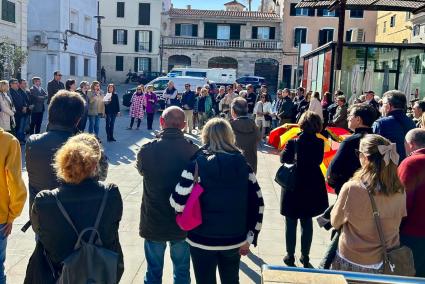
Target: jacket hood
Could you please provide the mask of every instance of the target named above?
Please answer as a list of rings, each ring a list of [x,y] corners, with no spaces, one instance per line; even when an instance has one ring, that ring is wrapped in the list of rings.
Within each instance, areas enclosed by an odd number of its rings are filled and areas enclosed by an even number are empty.
[[[247,117],[241,117],[234,120],[231,123],[233,130],[235,133],[248,134],[255,133],[256,131],[256,127],[255,122],[251,119]]]
[[[247,172],[247,164],[245,159],[240,152],[226,153],[212,153],[207,150],[202,150],[202,158],[197,159],[199,167],[199,174],[204,177],[207,176],[214,179],[220,177],[221,182],[225,182],[240,177]]]

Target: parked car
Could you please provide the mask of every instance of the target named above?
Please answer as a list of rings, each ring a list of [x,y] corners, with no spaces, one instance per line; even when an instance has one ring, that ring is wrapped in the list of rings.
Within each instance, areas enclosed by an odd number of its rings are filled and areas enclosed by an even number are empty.
[[[208,83],[207,79],[203,78],[194,77],[186,76],[179,77],[159,77],[153,80],[145,85],[153,85],[154,91],[158,97],[159,110],[163,110],[165,107],[165,102],[162,96],[163,93],[166,88],[169,81],[173,81],[176,88],[179,94],[183,93],[186,89],[184,87],[186,83],[190,84],[194,91],[197,86],[202,86]],[[130,108],[131,102],[131,98],[135,91],[136,91],[136,87],[126,90],[126,92],[123,96],[123,105]]]
[[[129,71],[129,73],[127,73],[127,78],[125,82],[127,84],[130,82],[141,84],[145,84],[162,75],[162,73],[160,72],[141,72],[139,75],[138,73]]]
[[[166,76],[172,77],[187,76],[196,77],[200,77],[205,78],[218,84],[232,84],[236,77],[236,69],[214,68],[201,68],[186,67],[182,68],[173,68]]]
[[[257,76],[245,76],[238,78],[236,81],[237,83],[242,85],[242,87],[244,87],[249,84],[253,85],[255,90],[261,87],[261,85],[266,84],[265,78]]]

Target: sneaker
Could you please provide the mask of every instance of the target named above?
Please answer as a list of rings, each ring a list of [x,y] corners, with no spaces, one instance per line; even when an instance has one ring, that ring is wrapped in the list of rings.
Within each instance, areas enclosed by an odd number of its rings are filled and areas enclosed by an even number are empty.
[[[296,267],[295,262],[295,257],[290,255],[286,255],[283,259],[283,262],[289,267]]]

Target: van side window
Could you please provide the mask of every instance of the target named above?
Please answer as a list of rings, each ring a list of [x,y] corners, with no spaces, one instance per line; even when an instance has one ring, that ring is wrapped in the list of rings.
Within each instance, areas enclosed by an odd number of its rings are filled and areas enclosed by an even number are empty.
[[[153,83],[153,85],[154,91],[161,90],[165,90],[167,87],[167,83],[168,85],[169,80],[158,80]]]

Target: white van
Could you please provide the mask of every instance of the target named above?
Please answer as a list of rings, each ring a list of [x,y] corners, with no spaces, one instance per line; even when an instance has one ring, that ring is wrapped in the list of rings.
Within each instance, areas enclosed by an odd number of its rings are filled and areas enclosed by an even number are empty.
[[[184,68],[174,68],[169,72],[167,76],[170,77],[188,76],[197,77],[207,78],[208,80],[213,81],[217,84],[233,84],[236,79],[236,69],[212,68],[207,69],[203,68],[195,68],[188,67]]]
[[[153,80],[145,85],[152,85],[154,89],[154,93],[157,95],[159,103],[161,109],[164,109],[164,104],[165,106],[164,100],[162,96],[164,91],[167,87],[168,81],[173,81],[174,85],[180,95],[185,91],[185,84],[191,84],[191,90],[194,91],[196,90],[196,87],[201,86],[201,87],[208,83],[208,80],[205,78],[187,76],[175,77],[171,77],[165,76],[167,77],[159,77]]]

